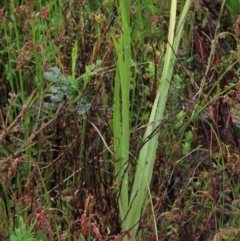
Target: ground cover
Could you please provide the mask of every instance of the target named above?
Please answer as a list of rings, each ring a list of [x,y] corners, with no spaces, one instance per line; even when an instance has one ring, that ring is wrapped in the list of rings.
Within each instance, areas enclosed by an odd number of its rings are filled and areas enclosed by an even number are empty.
[[[1,1],[0,6],[0,75],[0,123],[0,240],[171,240],[236,240],[240,238],[239,220],[240,206],[239,190],[240,86],[239,81],[240,67],[240,18],[236,1],[139,1],[98,1],[58,0],[54,1],[40,0],[33,1],[21,0],[15,1]]]

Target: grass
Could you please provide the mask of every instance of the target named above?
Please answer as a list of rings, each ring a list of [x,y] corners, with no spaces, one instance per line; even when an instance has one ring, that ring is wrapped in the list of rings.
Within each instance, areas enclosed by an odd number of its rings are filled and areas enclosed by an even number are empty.
[[[212,4],[203,6],[197,2],[185,1],[143,1],[86,1],[23,1],[3,1],[0,5],[1,57],[0,67],[1,77],[0,118],[1,122],[0,143],[0,238],[6,240],[190,240],[239,240],[239,137],[238,132],[239,106],[239,31],[235,1],[224,1],[220,7]]]

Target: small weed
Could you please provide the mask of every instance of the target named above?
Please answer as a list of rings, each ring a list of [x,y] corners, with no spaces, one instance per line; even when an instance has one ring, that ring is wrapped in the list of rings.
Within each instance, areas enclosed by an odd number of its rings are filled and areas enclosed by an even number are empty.
[[[28,228],[25,222],[24,223],[23,218],[20,218],[19,221],[19,227],[15,229],[14,234],[13,233],[10,237],[10,241],[33,241],[35,240],[34,236],[33,231],[34,224],[31,224]]]

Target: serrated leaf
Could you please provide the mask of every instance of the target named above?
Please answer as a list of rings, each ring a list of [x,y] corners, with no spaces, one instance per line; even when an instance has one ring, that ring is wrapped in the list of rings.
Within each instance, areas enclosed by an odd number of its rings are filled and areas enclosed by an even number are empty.
[[[49,88],[49,92],[54,93],[54,94],[59,92],[59,89],[54,85],[53,85]]]
[[[22,219],[20,219],[20,225],[19,227],[15,229],[15,235],[11,235],[10,237],[10,241],[34,241],[34,238],[32,233],[31,232],[34,225],[33,225],[29,227],[27,227],[25,223],[24,224]]]
[[[51,82],[55,83],[59,81],[59,80],[56,75],[53,74],[55,73],[49,72],[45,72],[43,75],[45,79],[46,79]]]
[[[54,104],[50,103],[46,103],[46,101],[43,105],[44,108],[48,110],[52,110],[54,108]]]
[[[91,107],[91,103],[87,102],[87,99],[84,95],[77,103],[77,104],[76,108],[79,115],[82,115],[87,113]]]
[[[74,77],[70,76],[69,76],[68,80],[71,85],[71,86],[74,90],[78,91],[79,89],[78,83]]]
[[[51,100],[55,102],[59,102],[58,103],[62,101],[62,97],[57,95],[55,96],[56,95],[51,95]]]
[[[57,75],[61,75],[61,73],[60,69],[56,66],[50,68],[51,72],[55,73]]]
[[[50,68],[50,71],[48,72],[44,72],[43,74],[44,78],[45,78],[49,81],[55,83],[60,82],[58,81],[64,80],[66,79],[64,75],[61,72],[59,68],[55,66],[55,67]]]
[[[61,88],[61,90],[66,91],[70,88],[69,87],[65,85],[62,85]]]
[[[86,105],[82,105],[78,107],[77,112],[79,115],[82,115],[87,113],[91,107],[91,104],[89,103],[84,104]]]

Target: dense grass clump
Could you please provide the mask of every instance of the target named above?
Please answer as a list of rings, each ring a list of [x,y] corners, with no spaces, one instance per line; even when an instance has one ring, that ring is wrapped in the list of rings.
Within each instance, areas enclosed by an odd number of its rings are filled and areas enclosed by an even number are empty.
[[[0,161],[0,240],[18,241],[23,240],[116,240],[240,240],[239,216],[240,208],[239,150],[240,146],[240,70],[239,66],[240,52],[240,18],[236,1],[149,1],[90,1],[67,0],[45,1],[10,0],[0,3]]]

